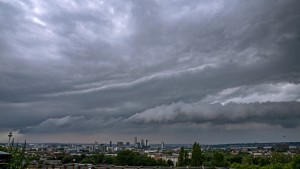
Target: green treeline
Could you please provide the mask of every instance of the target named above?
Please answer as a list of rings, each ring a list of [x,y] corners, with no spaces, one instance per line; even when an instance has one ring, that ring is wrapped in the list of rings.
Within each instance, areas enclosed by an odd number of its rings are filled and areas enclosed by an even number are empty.
[[[191,166],[204,166],[227,167],[239,169],[300,169],[300,155],[289,155],[282,152],[272,151],[270,156],[263,156],[255,157],[248,153],[243,153],[233,154],[229,151],[223,150],[211,150],[203,152],[199,143],[195,142],[191,150],[185,150],[182,146],[180,150],[176,166],[182,167]],[[161,159],[155,159],[150,157],[145,154],[142,154],[128,150],[117,152],[117,156],[112,156],[103,154],[81,155],[62,155],[54,157],[49,157],[48,160],[62,160],[62,164],[70,163],[99,164],[103,164],[123,166],[174,166],[173,162],[169,160],[165,161]],[[0,147],[0,151],[3,151],[11,153],[13,157],[11,161],[0,164],[0,168],[5,166],[12,169],[17,168],[24,168],[28,165],[30,161],[37,160],[41,165],[43,162],[38,155],[33,155],[29,156],[25,154],[25,147],[11,146],[8,148]],[[171,151],[166,153],[172,154]]]
[[[235,155],[228,151],[217,150],[211,151],[201,152],[201,146],[196,141],[193,146],[191,151],[185,150],[182,146],[179,153],[177,166],[206,166],[227,167],[241,169],[300,169],[300,155],[289,155],[282,153],[284,152],[279,152],[273,151],[270,156],[264,156],[254,157],[248,153],[239,153]],[[191,153],[191,156],[188,154]]]
[[[191,159],[189,156],[189,151],[184,149],[184,147],[181,147],[178,158],[178,161],[177,166],[202,166],[203,164],[204,158],[203,154],[201,150],[201,147],[199,143],[195,142],[193,145],[191,154],[192,152]]]
[[[0,163],[0,168],[20,169],[24,168],[28,165],[29,161],[29,159],[25,157],[26,140],[23,146],[21,148],[18,144],[14,145],[14,141],[12,141],[11,146],[7,147],[1,147],[0,145],[0,151],[8,152],[8,153],[12,154],[12,160],[6,161],[8,160],[2,161]]]
[[[80,155],[73,155],[75,156],[68,155],[61,158],[63,164],[74,162],[96,164],[111,164],[121,166],[127,166],[125,165],[132,166],[169,166],[171,162],[158,159],[160,160],[156,160],[153,158],[149,157],[145,154],[140,154],[129,150],[125,150],[117,153],[117,156],[113,156],[101,154],[95,154],[90,156]]]
[[[125,166],[127,165],[130,166],[174,166],[173,162],[169,160],[165,161],[161,159],[156,160],[153,158],[149,157],[145,154],[142,154],[128,150],[117,152],[117,156],[114,156],[102,154],[93,154],[88,156],[84,154],[80,155],[62,155],[54,157],[48,157],[48,160],[61,160],[63,164],[72,163],[95,164],[93,165],[101,164]],[[36,155],[26,156],[24,152],[25,152],[25,147],[11,146],[9,148],[1,147],[0,145],[0,151],[3,151],[11,153],[13,158],[5,163],[0,163],[0,168],[9,168],[14,169],[25,168],[29,165],[30,161],[36,160],[40,164],[44,163],[40,160],[40,156]]]

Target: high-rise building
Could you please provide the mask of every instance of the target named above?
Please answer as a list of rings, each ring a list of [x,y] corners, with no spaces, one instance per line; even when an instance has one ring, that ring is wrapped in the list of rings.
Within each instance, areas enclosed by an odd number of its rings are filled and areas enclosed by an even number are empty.
[[[141,147],[143,148],[145,146],[144,141],[144,139],[141,139]]]
[[[163,141],[161,143],[161,151],[163,151],[165,147],[165,145]]]
[[[123,147],[123,142],[117,142],[117,147]]]
[[[134,137],[134,147],[136,148],[140,147],[138,145],[137,138],[138,137]]]
[[[134,137],[134,145],[138,144],[137,143],[137,137]]]
[[[126,142],[126,147],[129,147],[130,146],[130,142]]]
[[[146,140],[146,147],[150,146],[148,144],[148,140]]]
[[[105,152],[107,147],[103,144],[100,144],[98,148],[100,152],[104,153]]]
[[[112,141],[110,141],[109,147],[112,147]]]

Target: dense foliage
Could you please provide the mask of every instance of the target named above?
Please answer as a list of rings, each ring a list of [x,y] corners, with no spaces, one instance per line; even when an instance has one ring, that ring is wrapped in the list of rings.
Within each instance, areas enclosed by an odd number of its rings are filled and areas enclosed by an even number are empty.
[[[243,153],[233,154],[229,151],[221,150],[215,150],[207,151],[202,153],[200,145],[198,143],[194,143],[191,153],[192,153],[190,159],[186,159],[185,154],[188,152],[183,147],[180,149],[177,166],[201,166],[201,165],[205,166],[226,167],[241,169],[300,169],[300,155],[294,155],[286,154],[283,152],[272,151],[272,153],[268,156],[261,156],[255,157],[249,153]]]
[[[184,147],[181,147],[178,158],[177,166],[206,166],[227,167],[239,169],[300,169],[300,155],[292,155],[282,152],[272,151],[269,156],[261,156],[255,157],[251,154],[246,152],[236,154],[232,154],[230,151],[222,150],[209,150],[202,153],[201,146],[195,142],[191,150],[185,150]],[[54,157],[49,157],[49,161],[52,158],[58,160],[62,160],[62,164],[71,163],[98,164],[102,164],[124,166],[173,166],[174,164],[171,160],[165,161],[161,159],[155,159],[150,157],[145,154],[142,154],[128,150],[117,152],[117,156],[105,155],[106,154],[78,155],[62,155]],[[12,154],[12,158],[10,162],[6,164],[7,168],[15,169],[16,168],[24,168],[28,165],[30,161],[37,161],[42,164],[38,155],[25,155],[25,147],[21,147],[17,145],[13,146],[13,145],[7,148],[3,147],[0,147],[0,151],[4,151]]]
[[[16,145],[15,146],[13,141],[10,146],[8,148],[4,147],[0,147],[0,151],[8,152],[8,153],[12,154],[12,159],[6,164],[1,164],[1,168],[19,169],[25,168],[28,164],[29,162],[28,158],[25,157],[25,152],[26,140],[23,147],[19,147],[18,144]]]
[[[115,165],[123,165],[123,166],[127,165],[132,166],[166,166],[168,165],[166,161],[160,159],[156,160],[153,158],[149,157],[145,154],[141,154],[128,150],[124,150],[126,151],[119,151],[117,155],[114,162]]]
[[[189,158],[188,151],[183,148],[185,147],[181,147],[179,154],[177,166],[187,166],[190,162]]]
[[[202,152],[201,149],[201,145],[200,147],[199,143],[195,142],[193,145],[192,150],[191,162],[191,166],[202,166],[203,162]]]
[[[132,166],[166,166],[173,165],[172,161],[165,161],[160,159],[156,160],[153,158],[149,157],[145,154],[143,154],[137,153],[129,150],[125,150],[117,153],[117,156],[113,156],[101,154],[96,154],[88,156],[82,155],[81,156],[77,155],[73,155],[73,156],[69,155],[65,156],[62,160],[62,163],[67,163],[78,162],[88,164],[86,163],[93,164],[110,164],[122,166],[127,166],[125,165]]]

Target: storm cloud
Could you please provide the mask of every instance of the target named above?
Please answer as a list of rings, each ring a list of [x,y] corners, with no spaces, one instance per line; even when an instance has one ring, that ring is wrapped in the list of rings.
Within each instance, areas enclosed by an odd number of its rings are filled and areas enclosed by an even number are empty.
[[[274,102],[241,104],[233,103],[229,103],[225,105],[217,104],[200,104],[202,103],[187,104],[180,102],[175,104],[159,106],[131,116],[128,120],[135,123],[175,123],[184,122],[203,123],[207,123],[213,126],[228,124],[256,123],[276,125],[286,128],[299,126],[300,116],[299,112],[300,106],[297,102],[284,102],[278,103]]]
[[[248,1],[237,0],[163,1],[154,0],[144,1],[133,0],[123,1],[71,1],[65,0],[43,1],[19,1],[1,0],[0,6],[0,133],[13,131],[22,135],[19,139],[35,138],[31,141],[61,141],[65,133],[71,133],[75,143],[78,134],[78,140],[90,142],[97,138],[101,141],[125,139],[131,141],[134,136],[147,135],[149,139],[155,141],[168,140],[175,142],[202,140],[209,143],[219,137],[221,131],[228,135],[226,142],[246,141],[257,134],[261,136],[260,141],[282,141],[275,135],[284,134],[289,141],[299,141],[300,136],[293,136],[299,131],[300,71],[300,2],[296,0],[262,1],[258,0]],[[185,140],[171,131],[178,130],[185,134]],[[249,133],[249,137],[239,138],[240,133]],[[0,141],[6,140],[7,134],[0,134]],[[39,135],[48,133],[49,137],[38,138]],[[201,130],[206,136],[196,134]]]

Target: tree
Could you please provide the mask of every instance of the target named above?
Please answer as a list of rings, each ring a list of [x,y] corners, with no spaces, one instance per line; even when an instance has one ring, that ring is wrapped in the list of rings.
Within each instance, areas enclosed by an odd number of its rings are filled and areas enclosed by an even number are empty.
[[[90,163],[88,164],[95,164],[95,160],[93,158],[89,157],[85,157],[83,160],[82,159],[80,163],[86,164]]]
[[[184,152],[184,166],[188,166],[190,164],[189,153],[186,149]]]
[[[116,157],[107,155],[105,156],[104,157],[104,158],[102,162],[102,163],[107,164],[113,164],[115,160],[115,158]]]
[[[178,158],[177,166],[184,166],[184,151],[185,153],[184,147],[181,147],[180,150]]]
[[[213,166],[212,163],[213,158],[213,154],[211,152],[207,152],[202,154],[203,156],[203,166]]]
[[[64,164],[68,163],[72,163],[73,159],[73,157],[69,155],[65,156],[64,156],[62,160],[63,165]]]
[[[115,163],[116,165],[120,165],[124,166],[127,165],[131,165],[131,166],[135,165],[136,154],[133,152],[129,150],[124,150],[126,151],[121,151],[117,153],[117,158],[116,156]]]
[[[168,166],[174,166],[173,160],[172,162],[170,159],[167,161]]]
[[[293,159],[292,164],[293,169],[300,169],[300,155],[296,155]]]
[[[26,157],[25,158],[26,141],[25,139],[25,141],[22,148],[19,148],[18,143],[15,147],[14,145],[14,141],[12,141],[12,142],[9,148],[8,147],[8,152],[12,154],[12,160],[10,164],[10,168],[24,168],[28,165],[28,161]]]
[[[247,155],[248,156],[244,156],[242,159],[242,164],[249,165],[253,164],[253,158],[251,158],[251,157]]]
[[[93,158],[94,164],[99,164],[103,163],[105,156],[104,154],[94,154],[96,155],[92,155],[91,158]]]
[[[213,165],[217,166],[218,167],[224,167],[228,166],[228,165],[227,161],[226,161],[223,153],[221,152],[215,152],[213,155]]]
[[[146,166],[151,166],[155,165],[160,166],[167,166],[167,162],[161,159],[157,160],[156,160],[153,158],[146,156],[148,155],[143,154],[143,155],[129,150],[119,151],[114,161],[115,166],[116,165],[127,166],[125,165],[134,166],[141,166],[139,165]],[[106,160],[105,158],[104,161]]]
[[[165,160],[159,159],[157,160],[156,161],[156,165],[159,166],[167,166],[167,162]]]
[[[193,145],[192,152],[191,162],[191,166],[202,166],[203,162],[203,157],[201,149],[201,145],[200,147],[199,143],[195,142]]]

